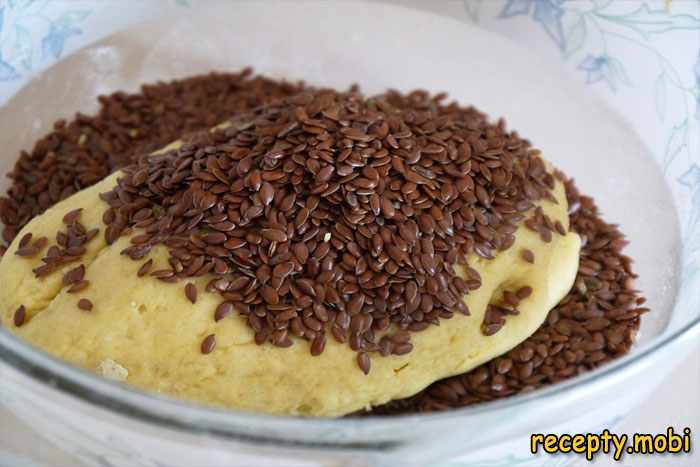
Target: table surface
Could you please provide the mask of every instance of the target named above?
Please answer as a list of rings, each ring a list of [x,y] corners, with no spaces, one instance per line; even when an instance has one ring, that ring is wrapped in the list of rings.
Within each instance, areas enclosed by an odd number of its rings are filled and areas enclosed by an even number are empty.
[[[615,433],[664,433],[667,426],[673,426],[677,433],[687,426],[697,430],[700,419],[700,341],[690,355],[676,367],[668,379],[660,384],[658,388],[638,411],[630,415],[615,428]],[[0,408],[0,467],[37,467],[41,466],[62,467],[82,467],[79,463],[59,451],[47,442],[39,438],[28,427]],[[670,455],[660,456],[627,456],[620,462],[614,462],[609,456],[599,455],[592,464],[598,466],[683,466],[700,465],[700,454],[697,447],[691,455],[675,456]],[[468,21],[463,1],[451,1],[425,2],[421,0],[382,0],[392,3],[405,5]],[[590,465],[584,459],[573,465]],[[692,441],[697,442],[698,438],[695,434]],[[13,453],[11,458],[9,452]]]

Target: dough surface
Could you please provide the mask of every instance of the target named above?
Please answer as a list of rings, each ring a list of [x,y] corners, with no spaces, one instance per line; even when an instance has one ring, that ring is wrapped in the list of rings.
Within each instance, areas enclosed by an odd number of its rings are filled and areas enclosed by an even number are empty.
[[[578,267],[580,240],[576,234],[554,235],[551,243],[544,243],[537,234],[519,224],[514,245],[491,260],[470,257],[469,264],[481,274],[482,286],[464,298],[472,316],[457,315],[410,337],[415,348],[408,355],[383,357],[373,354],[369,376],[358,369],[355,351],[329,337],[324,353],[316,357],[309,356],[309,343],[296,339],[292,347],[284,349],[270,345],[256,346],[252,331],[237,314],[215,323],[213,314],[222,297],[203,291],[210,277],[192,279],[200,293],[194,306],[184,295],[184,281],[169,285],[151,277],[138,278],[136,273],[143,261],[133,261],[119,254],[130,242],[125,236],[110,246],[105,245],[102,215],[107,206],[97,195],[110,190],[122,174],[117,172],[96,185],[74,195],[28,223],[0,262],[0,320],[7,329],[48,353],[93,372],[145,389],[180,399],[229,408],[262,413],[334,417],[415,394],[434,381],[469,370],[506,352],[531,335],[541,324],[549,312],[570,289]],[[68,294],[61,283],[62,272],[76,266],[76,262],[44,278],[37,279],[31,270],[39,265],[45,250],[29,259],[14,255],[19,239],[27,232],[48,237],[52,245],[66,213],[77,208],[84,208],[80,220],[87,228],[100,227],[100,234],[88,244],[83,260],[90,286],[79,294]],[[494,336],[483,336],[480,327],[487,304],[500,301],[503,290],[515,290],[523,286],[532,286],[533,294],[519,304],[520,315],[506,317],[506,324]],[[554,194],[559,204],[546,201],[540,203],[546,214],[568,228],[567,204],[562,183],[557,182]],[[148,256],[154,260],[153,270],[167,267],[167,250],[159,245]],[[204,356],[199,349],[203,338],[215,332],[217,345],[212,353]],[[13,325],[13,313],[21,305],[25,305],[28,320],[19,329]],[[87,298],[95,304],[91,312],[81,311],[76,304],[80,298]],[[535,253],[535,264],[528,263],[519,256],[524,247]]]

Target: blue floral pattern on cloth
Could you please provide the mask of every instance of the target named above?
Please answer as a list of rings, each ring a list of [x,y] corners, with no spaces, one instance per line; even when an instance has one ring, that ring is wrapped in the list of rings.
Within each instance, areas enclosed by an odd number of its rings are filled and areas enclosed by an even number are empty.
[[[566,50],[566,39],[564,33],[562,22],[564,11],[560,6],[566,0],[508,0],[500,14],[501,19],[519,15],[529,15],[532,11],[532,18],[541,25],[558,47],[562,50]]]
[[[688,135],[690,114],[689,109],[695,108],[694,117],[700,121],[700,40],[697,35],[693,46],[698,50],[698,60],[694,70],[694,83],[684,82],[683,76],[689,71],[678,67],[667,50],[655,45],[655,38],[662,35],[700,31],[700,3],[694,2],[698,10],[695,15],[685,12],[675,13],[673,0],[644,2],[640,1],[616,2],[609,0],[576,1],[572,0],[506,0],[498,16],[501,20],[530,14],[534,22],[542,28],[560,50],[565,61],[578,54],[585,53],[576,66],[576,70],[582,73],[587,84],[596,85],[603,82],[613,94],[625,86],[634,86],[628,74],[626,62],[637,59],[630,56],[632,51],[643,53],[646,59],[657,64],[651,96],[638,96],[643,99],[648,99],[660,121],[670,125],[661,162],[665,169],[682,153],[688,161],[692,160]],[[669,115],[669,101],[681,98],[682,104],[676,105],[674,110],[679,110],[679,115]]]
[[[0,81],[6,81],[18,78],[20,76],[13,67],[2,58],[2,48],[0,48]],[[2,33],[4,22],[4,18],[5,8],[4,6],[0,8],[0,33]]]
[[[629,85],[629,80],[625,74],[619,61],[607,55],[603,55],[597,56],[587,55],[583,61],[578,65],[577,69],[586,72],[586,84],[592,84],[604,80],[609,86],[612,91],[616,90],[617,86],[620,81]]]
[[[64,14],[55,21],[51,21],[48,32],[41,42],[42,59],[53,57],[53,59],[58,59],[64,50],[65,42],[68,38],[81,34],[82,30],[74,24],[84,19],[89,15],[90,11],[71,11]]]
[[[70,44],[72,50],[111,31],[104,27],[105,21],[109,27],[109,15],[99,14],[113,7],[124,16],[125,8],[119,8],[118,2],[102,2],[98,0],[0,0],[0,98],[6,98],[2,86],[3,82],[16,82],[28,79],[34,74],[64,56]],[[147,8],[153,9],[152,13],[171,8],[191,7],[191,0],[160,0],[147,7],[142,4],[144,17],[148,16]],[[85,26],[93,27],[89,34],[85,34]],[[132,10],[138,20],[139,8]],[[98,15],[92,15],[96,10]]]
[[[62,56],[67,41],[84,33],[79,25],[89,17],[91,10],[77,7],[57,9],[47,8],[50,3],[46,0],[9,0],[6,5],[0,8],[0,82],[17,80],[25,78],[41,64],[52,63]],[[70,2],[63,2],[65,7],[70,7]]]

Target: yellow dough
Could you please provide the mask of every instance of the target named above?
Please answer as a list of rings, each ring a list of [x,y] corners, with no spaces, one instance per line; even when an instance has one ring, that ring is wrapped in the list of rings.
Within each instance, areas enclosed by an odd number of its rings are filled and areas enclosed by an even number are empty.
[[[472,316],[457,315],[412,336],[413,351],[404,356],[373,356],[369,375],[359,370],[355,351],[329,337],[324,353],[316,357],[309,356],[309,343],[296,339],[292,347],[284,349],[269,344],[255,345],[252,331],[237,314],[215,323],[213,314],[222,297],[203,291],[211,277],[194,278],[200,294],[195,306],[184,295],[184,282],[169,285],[151,277],[138,278],[136,273],[143,261],[133,261],[119,254],[130,242],[125,236],[111,246],[105,245],[102,215],[107,206],[97,195],[113,188],[120,172],[60,203],[29,223],[16,239],[31,231],[35,238],[46,235],[53,243],[57,230],[63,230],[62,217],[72,209],[83,208],[80,220],[87,228],[100,227],[100,235],[89,243],[83,261],[90,286],[79,294],[68,294],[61,284],[61,270],[39,280],[32,274],[46,250],[29,259],[15,255],[18,239],[0,261],[0,317],[3,326],[46,352],[96,373],[148,390],[185,400],[255,412],[333,417],[415,394],[438,379],[461,373],[504,353],[526,339],[540,326],[547,314],[569,290],[576,276],[580,244],[577,234],[553,235],[552,243],[544,243],[537,234],[520,225],[514,245],[491,261],[473,257],[468,262],[481,274],[483,286],[464,297]],[[533,288],[533,294],[519,305],[520,315],[507,317],[505,326],[493,336],[483,336],[480,327],[487,303],[500,301],[503,289],[512,290],[527,285]],[[541,202],[545,213],[568,228],[567,204],[562,184],[558,182],[554,193],[559,203]],[[152,250],[153,270],[167,267],[167,250],[161,246]],[[204,337],[215,332],[217,345],[212,353],[204,356],[199,349]],[[13,314],[21,304],[27,308],[27,322],[19,329],[13,325]],[[519,256],[524,247],[535,252],[535,264],[528,264]],[[88,298],[95,306],[90,313],[77,308],[79,298]]]

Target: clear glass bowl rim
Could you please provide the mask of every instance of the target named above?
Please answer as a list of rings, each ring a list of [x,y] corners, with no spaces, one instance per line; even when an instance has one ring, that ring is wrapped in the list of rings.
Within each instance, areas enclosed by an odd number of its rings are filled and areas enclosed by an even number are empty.
[[[700,339],[700,309],[697,314],[687,323],[672,332],[664,331],[649,342],[633,349],[630,353],[589,372],[543,389],[463,408],[445,411],[404,415],[340,418],[334,419],[271,415],[204,406],[159,396],[138,389],[134,387],[113,382],[62,361],[26,343],[0,326],[0,365],[4,364],[36,383],[90,405],[155,427],[199,435],[207,434],[224,439],[274,445],[278,444],[343,449],[353,448],[370,449],[386,447],[385,441],[355,443],[351,436],[347,442],[314,442],[314,433],[322,433],[329,430],[340,432],[347,429],[359,433],[380,424],[385,428],[423,422],[444,422],[506,411],[510,408],[536,402],[545,402],[566,394],[610,380],[616,373],[631,369],[646,362],[665,349],[680,345],[684,342]],[[245,427],[269,427],[278,432],[297,433],[308,431],[305,441],[290,441],[281,437],[253,435]],[[686,306],[680,299],[680,290],[676,290],[674,309]],[[384,5],[384,7],[414,9],[405,5]]]
[[[0,361],[37,383],[76,398],[83,402],[156,427],[200,435],[204,433],[220,438],[245,442],[345,449],[350,448],[370,449],[386,447],[386,441],[368,442],[355,442],[351,437],[345,442],[330,442],[314,440],[314,433],[349,430],[360,433],[379,424],[384,428],[422,422],[446,422],[487,413],[494,413],[536,401],[545,402],[565,393],[603,382],[615,373],[643,363],[665,348],[700,338],[700,315],[675,331],[663,333],[631,353],[592,371],[546,388],[498,400],[448,411],[402,415],[329,419],[292,416],[278,416],[196,405],[182,401],[157,396],[132,387],[107,380],[57,359],[29,345],[0,327]],[[303,441],[292,441],[278,437],[252,434],[249,427],[268,428],[281,433],[307,433]]]

